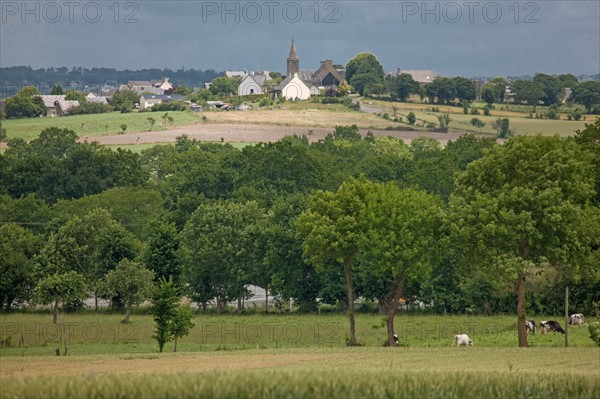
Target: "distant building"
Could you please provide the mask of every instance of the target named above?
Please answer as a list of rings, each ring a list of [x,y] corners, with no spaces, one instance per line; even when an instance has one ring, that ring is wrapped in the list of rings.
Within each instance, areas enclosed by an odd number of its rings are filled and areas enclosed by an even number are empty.
[[[140,108],[145,109],[150,108],[156,104],[166,103],[176,101],[184,100],[185,97],[181,95],[163,95],[147,94],[143,94],[140,98]]]
[[[282,96],[288,100],[308,100],[311,96],[311,89],[299,78],[298,73],[294,73],[294,75],[288,75],[271,93],[271,97],[275,99]]]
[[[170,93],[174,87],[169,83],[169,78],[165,76],[162,80],[144,81],[130,81],[125,84],[120,86],[119,89],[120,91],[127,90],[134,91],[140,93],[151,93],[159,95],[166,94]]]
[[[435,71],[431,70],[401,70],[399,67],[396,72],[393,72],[389,75],[396,76],[403,74],[408,74],[412,76],[413,80],[419,83],[430,83],[436,78],[434,77],[440,76]]]
[[[267,71],[266,73],[250,74],[245,77],[240,84],[237,89],[238,96],[253,95],[259,95],[265,93],[265,86],[267,81],[271,79]]]
[[[86,100],[90,103],[98,103],[108,105],[108,101],[107,97],[103,96],[97,96],[93,93],[91,92],[86,95]]]
[[[242,79],[244,79],[249,75],[247,70],[236,71],[232,71],[226,70],[225,72],[224,70],[223,77],[231,78],[238,77],[239,77]]]
[[[47,109],[47,116],[54,117],[60,116],[64,116],[68,115],[71,108],[79,106],[79,101],[73,100],[66,100],[64,95],[40,95]]]

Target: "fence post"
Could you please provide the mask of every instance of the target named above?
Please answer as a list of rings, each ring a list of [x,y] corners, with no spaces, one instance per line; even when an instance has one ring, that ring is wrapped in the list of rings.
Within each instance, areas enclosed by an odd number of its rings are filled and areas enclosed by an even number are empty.
[[[568,347],[568,335],[569,319],[568,312],[569,302],[568,304],[569,296],[569,289],[567,285],[565,295],[565,347]]]

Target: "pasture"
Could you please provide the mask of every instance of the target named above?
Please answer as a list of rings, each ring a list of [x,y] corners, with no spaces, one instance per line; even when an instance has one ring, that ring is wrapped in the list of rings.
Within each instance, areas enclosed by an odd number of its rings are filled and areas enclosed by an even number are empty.
[[[587,120],[569,121],[563,118],[559,120],[529,118],[529,112],[517,112],[518,106],[497,104],[489,116],[484,116],[482,111],[477,115],[464,115],[462,107],[456,107],[433,104],[388,102],[368,99],[370,106],[380,108],[392,117],[395,111],[397,116],[402,116],[405,122],[408,113],[413,112],[417,119],[417,124],[428,123],[439,124],[437,116],[447,112],[450,113],[451,121],[449,126],[450,130],[460,130],[486,134],[495,135],[496,131],[492,127],[492,123],[498,118],[508,118],[510,122],[510,129],[516,129],[517,135],[532,135],[536,134],[568,136],[573,135],[576,130],[584,129],[586,123],[592,123],[597,116],[591,115],[583,115]],[[486,125],[480,129],[473,127],[470,122],[472,118],[478,118]],[[440,112],[431,112],[432,107],[438,108]],[[542,111],[545,107],[538,107],[538,112]]]
[[[150,315],[134,314],[130,325],[121,324],[121,315],[86,312],[65,315],[63,327],[69,338],[69,355],[54,357],[54,349],[60,340],[60,325],[52,325],[50,313],[3,314],[1,318],[0,379],[2,398],[74,397],[124,398],[239,397],[243,398],[274,397],[305,398],[314,397],[416,397],[474,398],[487,397],[554,397],[591,398],[600,396],[600,351],[588,337],[588,328],[569,328],[570,348],[564,348],[563,334],[532,335],[529,349],[518,349],[514,316],[431,316],[409,315],[397,316],[395,326],[402,346],[395,348],[382,347],[386,335],[383,317],[371,314],[357,314],[357,335],[363,347],[345,347],[348,319],[342,314],[298,315],[291,314],[197,315],[191,333],[179,341],[177,354],[172,352],[173,344],[166,345],[164,353],[157,353],[156,342],[152,339],[153,323]],[[453,334],[469,332],[475,347],[452,347]],[[540,316],[537,320],[554,318],[564,324],[560,317]]]
[[[43,129],[55,126],[61,128],[66,128],[74,130],[78,136],[93,136],[114,135],[122,132],[121,126],[124,122],[127,126],[126,132],[163,131],[176,126],[189,125],[201,120],[199,115],[194,113],[181,111],[169,111],[168,113],[173,119],[173,124],[168,123],[162,119],[164,112],[134,112],[126,113],[114,112],[102,114],[79,115],[53,118],[49,117],[38,118],[12,119],[2,121],[2,125],[6,129],[8,138],[20,138],[27,141],[34,139]],[[149,116],[156,120],[155,124],[150,128]]]

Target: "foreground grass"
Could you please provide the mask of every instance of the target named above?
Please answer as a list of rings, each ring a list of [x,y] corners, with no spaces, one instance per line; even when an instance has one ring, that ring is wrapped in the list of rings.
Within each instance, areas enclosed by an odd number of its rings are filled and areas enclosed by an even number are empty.
[[[103,114],[80,115],[52,118],[48,117],[40,118],[12,119],[3,121],[2,125],[7,131],[8,139],[19,138],[29,141],[36,138],[43,129],[54,126],[74,130],[78,136],[97,136],[118,134],[122,131],[121,124],[127,124],[126,132],[157,131],[163,131],[176,126],[186,125],[200,121],[200,116],[191,112],[179,111],[169,111],[168,113],[173,119],[173,124],[165,124],[161,117],[166,113],[160,112],[137,112],[125,113],[115,112]],[[156,122],[151,129],[148,117],[154,118]]]
[[[499,397],[503,398],[542,397],[597,398],[600,394],[600,348],[580,349],[541,348],[475,348],[353,348],[333,349],[315,348],[191,354],[119,355],[24,358],[4,358],[0,377],[3,398],[27,398],[48,397],[143,398],[158,397],[165,398],[230,397],[243,398],[276,397],[304,398],[311,397],[422,397],[466,398]]]
[[[249,350],[258,348],[279,349],[302,348],[344,348],[348,334],[348,320],[346,316],[337,314],[309,315],[250,314],[241,316],[231,315],[197,315],[194,320],[195,326],[187,336],[179,341],[178,350],[182,352],[203,352]],[[395,330],[399,337],[401,346],[411,348],[420,347],[443,348],[452,346],[454,334],[468,332],[477,347],[517,347],[516,317],[508,316],[397,316],[395,320]],[[131,324],[121,324],[122,315],[83,312],[65,315],[65,330],[68,336],[68,350],[70,355],[129,353],[157,353],[156,341],[151,338],[154,332],[154,325],[151,315],[133,314]],[[51,314],[7,314],[0,316],[0,340],[4,343],[0,348],[0,356],[37,356],[52,355],[61,341],[62,333],[61,326],[51,323]],[[380,316],[369,314],[360,314],[356,317],[358,342],[368,347],[381,348],[386,340],[385,320]],[[546,335],[537,334],[529,337],[529,344],[533,347],[564,347],[564,335],[551,333]],[[594,347],[586,327],[571,327],[569,331],[569,347]],[[536,317],[537,321],[555,319],[564,324],[562,318],[545,315]],[[168,343],[164,351],[173,351],[173,343]]]

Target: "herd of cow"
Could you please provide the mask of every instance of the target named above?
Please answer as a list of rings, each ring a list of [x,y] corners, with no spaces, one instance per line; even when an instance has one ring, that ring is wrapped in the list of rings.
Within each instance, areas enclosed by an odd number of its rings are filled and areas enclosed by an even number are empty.
[[[559,322],[552,320],[548,321],[540,321],[541,334],[545,334],[549,331],[565,334],[565,330],[561,326]],[[454,340],[454,346],[473,346],[473,342],[467,334],[461,334],[459,335],[455,335]],[[572,314],[570,317],[570,324],[576,326],[574,325],[582,326],[585,321],[583,314]],[[535,334],[537,330],[537,323],[533,320],[528,320],[525,322],[527,334]]]

